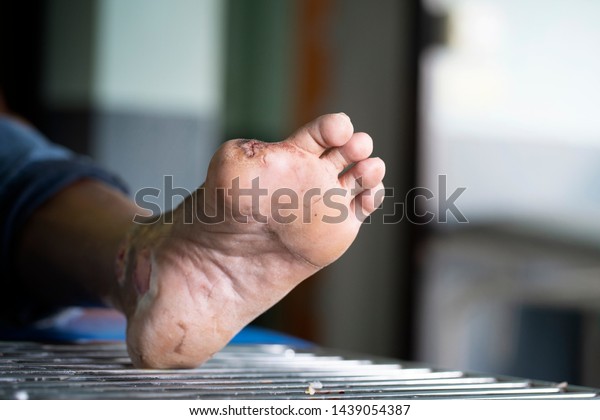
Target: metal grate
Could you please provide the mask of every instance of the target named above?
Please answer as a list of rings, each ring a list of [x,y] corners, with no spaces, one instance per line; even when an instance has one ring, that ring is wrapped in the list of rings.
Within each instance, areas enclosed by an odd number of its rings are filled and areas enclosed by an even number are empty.
[[[123,343],[58,345],[23,342],[0,342],[0,399],[290,399],[347,399],[470,398],[598,398],[600,390],[513,378],[503,378],[437,369],[394,361],[343,357],[335,353],[322,350],[311,352],[280,345],[230,345],[199,368],[187,370],[145,370],[133,369]]]

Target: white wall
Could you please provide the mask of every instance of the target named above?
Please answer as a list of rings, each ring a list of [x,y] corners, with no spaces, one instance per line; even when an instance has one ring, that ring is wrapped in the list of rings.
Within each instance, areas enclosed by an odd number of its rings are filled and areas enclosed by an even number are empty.
[[[529,228],[600,243],[600,225],[596,216],[600,210],[600,119],[597,115],[600,111],[600,55],[596,52],[600,43],[600,2],[582,0],[429,0],[450,15],[450,45],[429,52],[423,59],[424,135],[421,182],[436,191],[437,174],[447,174],[450,192],[457,187],[468,188],[456,203],[470,222],[510,221],[524,224]],[[436,203],[432,200],[430,210],[435,211]]]
[[[120,175],[129,184],[132,194],[144,187],[163,188],[164,175],[172,175],[176,186],[192,191],[203,182],[209,160],[221,141],[220,122],[224,96],[224,15],[226,2],[218,0],[79,0],[53,0],[48,2],[47,29],[47,42],[44,74],[45,100],[53,109],[93,116],[93,123],[90,153],[99,164]],[[162,197],[154,202],[162,205]],[[172,206],[167,202],[164,209]]]
[[[107,0],[99,2],[96,63],[95,103],[105,109],[121,109],[195,115],[217,115],[222,104],[223,62],[223,11],[225,2],[218,0]]]
[[[154,187],[164,190],[164,176],[171,175],[175,186],[184,188],[191,192],[204,181],[209,161],[220,141],[220,115],[223,99],[223,46],[224,2],[217,0],[178,0],[169,2],[157,0],[104,0],[99,2],[95,63],[94,104],[99,110],[96,124],[94,156],[100,163],[121,175],[131,187],[132,193],[146,187]],[[153,201],[165,209],[170,208],[172,201],[162,196]],[[178,196],[174,204],[182,199]]]

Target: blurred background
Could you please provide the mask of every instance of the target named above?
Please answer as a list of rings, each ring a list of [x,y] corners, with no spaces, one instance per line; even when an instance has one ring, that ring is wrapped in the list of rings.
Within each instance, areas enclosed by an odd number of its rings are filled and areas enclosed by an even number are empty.
[[[386,184],[390,197],[343,258],[301,286],[255,322],[333,348],[427,362],[438,366],[600,386],[600,220],[600,54],[600,2],[591,0],[236,0],[33,0],[0,2],[0,85],[7,105],[33,122],[53,140],[87,155],[125,178],[133,193],[143,187],[163,188],[164,175],[173,175],[173,185],[191,191],[203,182],[209,158],[223,140],[238,137],[278,140],[321,113],[342,111],[351,116],[356,130],[369,132],[375,140],[375,154],[387,162]],[[156,203],[167,210],[183,198],[167,202],[162,194]],[[427,187],[434,195],[416,197],[412,187]],[[399,211],[406,200],[409,219]]]

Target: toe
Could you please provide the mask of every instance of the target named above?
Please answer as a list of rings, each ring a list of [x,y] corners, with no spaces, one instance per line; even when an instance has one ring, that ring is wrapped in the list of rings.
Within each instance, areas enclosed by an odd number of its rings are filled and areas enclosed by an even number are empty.
[[[358,162],[351,168],[340,176],[340,182],[343,187],[349,189],[354,196],[368,189],[374,188],[382,181],[385,174],[385,163],[379,158],[369,158]]]
[[[373,142],[371,138],[368,134],[360,132],[353,134],[349,141],[340,147],[330,148],[323,153],[322,157],[332,162],[338,171],[341,171],[351,164],[365,159],[369,157],[373,150]]]
[[[302,149],[310,153],[320,155],[326,150],[332,147],[338,147],[344,145],[351,138],[353,131],[353,127],[348,115],[341,113],[336,114],[330,114],[324,115],[309,123],[302,127],[287,140]]]
[[[385,190],[382,182],[380,182],[377,186],[363,191],[355,197],[353,202],[354,212],[358,221],[362,223],[363,221],[381,205],[385,196]]]

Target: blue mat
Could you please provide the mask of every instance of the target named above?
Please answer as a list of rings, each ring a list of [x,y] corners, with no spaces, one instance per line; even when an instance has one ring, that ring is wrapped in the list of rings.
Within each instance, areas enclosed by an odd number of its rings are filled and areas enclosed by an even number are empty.
[[[68,342],[122,341],[125,339],[126,323],[125,317],[117,311],[104,308],[86,308],[75,307],[65,309],[53,317],[44,319],[24,328],[11,328],[0,325],[0,340],[37,341]],[[311,347],[311,343],[304,340],[268,329],[254,326],[248,326],[241,331],[232,339],[231,344],[280,344],[304,348]]]

